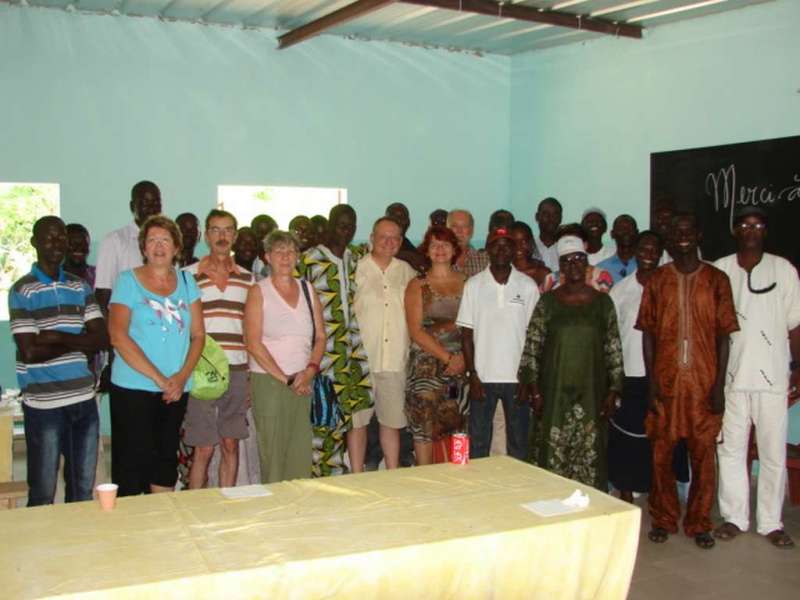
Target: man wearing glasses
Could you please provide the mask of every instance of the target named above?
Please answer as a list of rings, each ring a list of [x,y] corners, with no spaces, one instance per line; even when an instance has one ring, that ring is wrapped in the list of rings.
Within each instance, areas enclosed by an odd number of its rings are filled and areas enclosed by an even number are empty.
[[[755,426],[759,460],[756,519],[758,532],[777,548],[794,547],[793,539],[783,530],[781,518],[786,484],[786,450],[788,407],[796,401],[800,393],[800,285],[795,267],[783,258],[764,252],[764,243],[767,233],[767,217],[763,210],[750,206],[737,211],[732,224],[738,252],[715,261],[715,265],[729,276],[741,330],[731,334],[725,391],[726,405],[722,429],[723,441],[718,447],[719,477],[718,500],[723,523],[714,531],[716,539],[729,540],[749,529],[749,477],[747,461],[751,424]]]
[[[189,397],[184,425],[184,443],[195,448],[189,474],[189,487],[194,490],[204,487],[208,477],[208,467],[217,444],[222,448],[219,476],[219,487],[232,487],[236,482],[239,463],[239,441],[248,438],[246,395],[248,357],[243,336],[243,314],[248,291],[254,281],[252,273],[235,264],[231,252],[236,237],[237,225],[235,217],[227,211],[212,209],[205,220],[205,239],[211,253],[183,270],[187,273],[193,275],[200,289],[206,333],[219,343],[226,355],[230,366],[229,388],[218,400],[204,401]]]

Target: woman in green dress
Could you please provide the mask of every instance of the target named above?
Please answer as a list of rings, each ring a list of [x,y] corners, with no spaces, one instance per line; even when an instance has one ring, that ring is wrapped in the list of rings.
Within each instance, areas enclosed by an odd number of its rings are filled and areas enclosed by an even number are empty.
[[[585,279],[588,262],[583,239],[575,235],[567,235],[558,240],[559,268],[565,279],[561,286],[543,295],[535,308],[528,329],[519,375],[520,381],[529,385],[534,411],[540,418],[534,429],[531,451],[532,462],[555,473],[607,491],[607,420],[620,394],[623,376],[621,345],[613,302],[608,295],[595,290],[587,284]]]

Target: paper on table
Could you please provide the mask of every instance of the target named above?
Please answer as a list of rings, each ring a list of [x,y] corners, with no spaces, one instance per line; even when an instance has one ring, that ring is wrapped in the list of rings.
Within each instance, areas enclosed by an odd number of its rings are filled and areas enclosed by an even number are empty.
[[[220,492],[227,498],[232,499],[259,497],[271,496],[272,492],[263,485],[258,484],[244,486],[220,488]]]
[[[562,500],[555,499],[538,501],[522,504],[522,507],[540,516],[548,517],[562,515],[580,511],[586,508],[589,504],[589,496],[576,489],[575,492],[568,497]]]

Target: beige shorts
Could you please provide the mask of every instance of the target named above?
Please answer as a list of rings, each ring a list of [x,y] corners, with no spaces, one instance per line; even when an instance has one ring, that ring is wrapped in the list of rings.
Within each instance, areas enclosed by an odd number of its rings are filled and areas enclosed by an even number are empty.
[[[357,428],[367,426],[373,414],[377,414],[377,419],[381,425],[396,429],[401,429],[407,425],[407,421],[404,410],[405,398],[406,376],[404,372],[387,372],[371,373],[373,392],[375,403],[373,407],[354,413],[352,417],[352,427]]]

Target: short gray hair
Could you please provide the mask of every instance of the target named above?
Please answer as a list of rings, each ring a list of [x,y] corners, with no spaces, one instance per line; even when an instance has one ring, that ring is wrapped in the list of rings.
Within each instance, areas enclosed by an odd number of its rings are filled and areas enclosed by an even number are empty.
[[[300,251],[300,245],[297,237],[291,232],[276,229],[269,233],[265,238],[263,242],[263,246],[265,253],[269,254],[276,246],[292,245],[295,250],[299,255]]]
[[[451,217],[456,213],[462,213],[466,214],[469,219],[470,227],[474,227],[474,218],[471,212],[465,209],[458,208],[450,211],[448,214],[446,222],[449,228],[451,221]]]

